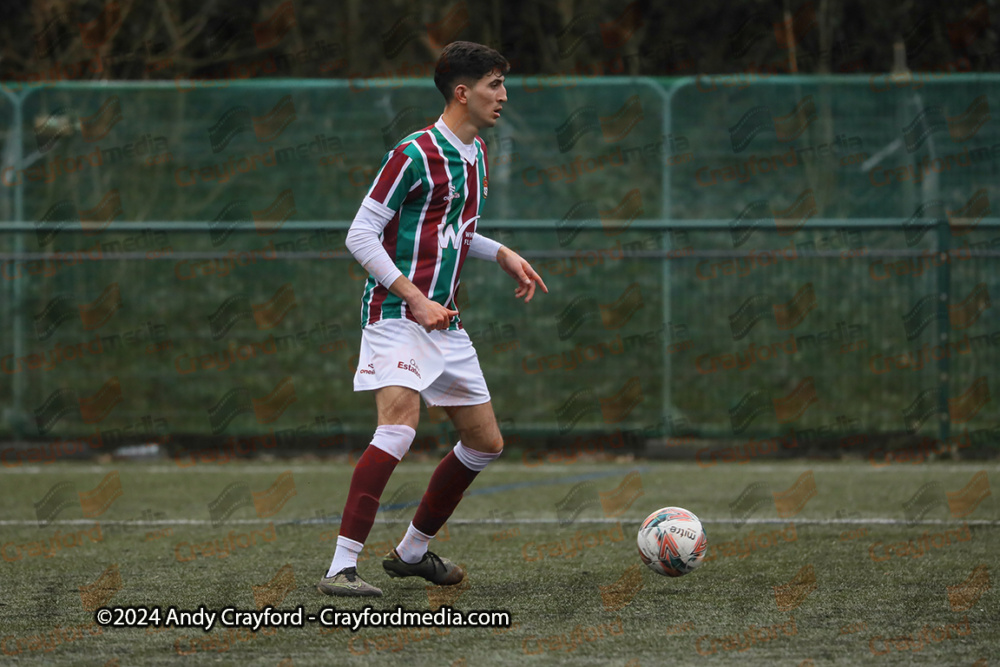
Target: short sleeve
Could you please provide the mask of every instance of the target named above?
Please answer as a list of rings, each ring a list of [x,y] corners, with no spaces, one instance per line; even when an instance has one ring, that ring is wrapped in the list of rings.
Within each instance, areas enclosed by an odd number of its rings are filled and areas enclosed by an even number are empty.
[[[411,158],[402,150],[397,148],[386,155],[373,184],[366,197],[388,210],[399,211],[406,197],[414,185],[420,179],[416,166]]]

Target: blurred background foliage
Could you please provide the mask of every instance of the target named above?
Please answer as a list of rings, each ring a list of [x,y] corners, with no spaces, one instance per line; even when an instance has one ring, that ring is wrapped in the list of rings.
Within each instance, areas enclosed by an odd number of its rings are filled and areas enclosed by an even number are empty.
[[[100,63],[72,79],[169,79],[177,77],[256,76],[328,78],[395,76],[436,59],[442,45],[459,38],[499,47],[521,74],[602,73],[661,76],[675,74],[743,72],[761,69],[818,73],[857,71],[885,72],[905,65],[913,70],[996,71],[998,59],[997,2],[936,2],[928,0],[886,3],[854,0],[783,0],[776,2],[727,2],[669,3],[644,0],[630,3],[593,0],[462,0],[438,3],[395,0],[340,0],[331,3],[302,0],[113,0],[4,0],[0,7],[0,79],[19,80],[44,75],[56,66],[100,59]]]

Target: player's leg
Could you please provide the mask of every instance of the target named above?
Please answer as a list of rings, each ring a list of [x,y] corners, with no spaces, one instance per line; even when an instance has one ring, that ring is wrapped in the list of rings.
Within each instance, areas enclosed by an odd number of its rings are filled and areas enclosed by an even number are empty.
[[[491,402],[470,406],[446,406],[445,409],[459,433],[459,441],[440,463],[432,476],[429,486],[414,516],[413,525],[422,532],[431,535],[436,534],[452,514],[466,491],[481,471],[502,453],[503,443]]]
[[[390,576],[421,576],[435,583],[446,585],[458,584],[465,576],[460,567],[428,551],[429,542],[453,513],[466,491],[481,471],[502,453],[503,443],[491,402],[467,406],[444,406],[459,434],[460,440],[438,465],[405,536],[396,548],[382,563]]]
[[[381,591],[357,578],[356,561],[373,524],[382,493],[396,465],[412,444],[419,418],[419,394],[438,378],[444,365],[441,351],[420,325],[404,319],[387,319],[363,327],[361,343],[353,384],[355,391],[374,391],[378,413],[378,426],[370,444],[360,458],[355,468],[343,514],[337,548],[326,577],[320,582],[319,591],[332,595],[381,595]]]
[[[377,389],[375,395],[378,414],[378,426],[370,444],[360,458],[355,467],[343,513],[336,551],[326,576],[317,588],[328,595],[381,595],[381,591],[359,579],[356,572],[357,559],[374,523],[381,496],[394,469],[412,443],[419,420],[419,395],[416,390],[399,386],[391,386]]]

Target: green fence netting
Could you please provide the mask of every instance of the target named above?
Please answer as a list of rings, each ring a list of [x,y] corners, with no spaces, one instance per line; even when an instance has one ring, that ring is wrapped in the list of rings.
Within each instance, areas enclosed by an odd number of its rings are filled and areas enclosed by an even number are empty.
[[[514,300],[511,279],[486,262],[467,263],[459,302],[506,432],[569,440],[626,432],[651,438],[714,437],[751,445],[764,439],[825,443],[889,434],[991,442],[998,416],[989,391],[1000,363],[1000,321],[995,307],[1000,230],[992,213],[999,128],[989,112],[1000,102],[1000,78],[947,76],[917,88],[897,77],[774,77],[745,86],[735,79],[511,78],[503,118],[483,136],[489,145],[489,192],[480,229],[530,258],[551,289],[526,306]],[[364,272],[344,251],[345,232],[387,147],[409,132],[436,121],[443,103],[430,82],[348,80],[132,84],[59,84],[0,97],[3,168],[0,208],[4,327],[0,326],[2,437],[51,440],[100,434],[111,443],[157,432],[227,438],[273,434],[284,442],[336,443],[340,434],[368,434],[374,426],[371,396],[352,393]]]

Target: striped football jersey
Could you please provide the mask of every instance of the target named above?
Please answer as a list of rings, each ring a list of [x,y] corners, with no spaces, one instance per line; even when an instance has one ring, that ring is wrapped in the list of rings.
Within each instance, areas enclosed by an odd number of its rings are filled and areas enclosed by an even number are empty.
[[[451,134],[440,118],[436,124],[405,137],[385,156],[367,197],[394,213],[380,237],[383,246],[399,270],[430,299],[456,311],[455,296],[460,283],[460,274],[474,234],[482,202],[486,195],[488,172],[485,142],[475,137],[475,160],[470,163],[442,131]],[[405,302],[369,275],[362,300],[361,322],[363,327],[383,319],[406,318],[416,321]],[[449,330],[463,328],[457,315],[449,324]]]

